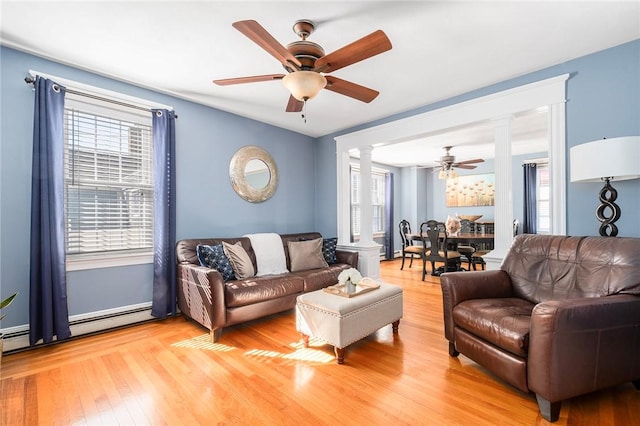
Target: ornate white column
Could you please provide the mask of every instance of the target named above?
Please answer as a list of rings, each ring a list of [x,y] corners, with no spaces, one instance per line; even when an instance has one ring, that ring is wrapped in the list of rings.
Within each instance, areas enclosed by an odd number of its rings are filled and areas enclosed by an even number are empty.
[[[566,181],[566,146],[565,135],[566,131],[565,120],[565,100],[550,105],[548,113],[549,157],[551,177],[551,203],[550,207],[551,223],[551,233],[557,235],[566,235],[566,185],[562,184]]]
[[[380,245],[373,241],[372,222],[371,187],[371,157],[372,147],[366,146],[359,149],[361,153],[360,163],[361,187],[361,226],[360,241],[356,243],[350,243],[350,184],[349,167],[350,157],[347,149],[338,149],[337,154],[338,205],[338,242],[337,249],[358,252],[359,257],[358,268],[362,275],[376,279],[380,279]]]
[[[371,192],[372,172],[372,167],[371,154],[374,147],[368,146],[359,147],[360,155],[360,240],[353,247],[359,254],[359,264],[358,268],[362,275],[376,279],[380,279],[380,245],[373,240],[373,228],[372,223],[373,219],[372,196]]]
[[[494,119],[495,165],[495,194],[494,217],[494,250],[484,256],[488,269],[499,269],[500,265],[510,246],[513,239],[513,202],[511,128],[513,116],[509,115],[501,118]]]

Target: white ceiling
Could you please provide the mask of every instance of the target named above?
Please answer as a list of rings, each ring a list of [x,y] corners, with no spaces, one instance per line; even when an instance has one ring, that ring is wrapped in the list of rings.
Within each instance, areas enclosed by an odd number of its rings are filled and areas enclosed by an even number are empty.
[[[375,147],[372,153],[372,160],[378,163],[401,167],[413,166],[426,167],[438,166],[437,160],[445,154],[443,147],[451,146],[450,154],[455,156],[456,161],[462,161],[474,159],[490,159],[495,157],[495,147],[494,143],[495,133],[493,122],[485,122],[471,125],[422,138],[395,144]],[[514,117],[511,124],[512,156],[536,153],[546,153],[548,150],[547,107],[519,114]],[[352,155],[359,159],[359,154],[356,149]]]
[[[315,137],[321,136],[412,109],[640,38],[640,1],[450,1],[254,1],[159,1],[151,2],[129,1],[1,1],[0,42],[5,45],[104,75]],[[368,104],[325,90],[307,104],[307,123],[296,113],[284,112],[289,95],[279,81],[218,87],[210,81],[216,79],[283,72],[282,65],[230,25],[237,20],[255,19],[283,45],[298,39],[292,30],[293,22],[303,18],[315,21],[318,29],[309,37],[329,53],[378,29],[382,29],[392,42],[392,50],[337,71],[331,75],[381,91],[379,97]],[[464,138],[476,138],[481,129],[461,130],[454,141],[440,140],[432,143],[439,150],[423,160],[435,159],[442,155],[441,146],[472,144]],[[471,156],[491,157],[483,154],[478,141]],[[386,148],[390,154],[401,151],[399,144]],[[453,151],[463,161],[462,148]]]

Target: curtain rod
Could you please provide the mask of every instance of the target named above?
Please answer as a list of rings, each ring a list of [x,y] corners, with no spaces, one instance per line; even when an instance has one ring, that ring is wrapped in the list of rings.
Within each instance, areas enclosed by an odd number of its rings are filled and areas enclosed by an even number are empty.
[[[97,95],[72,89],[66,88],[65,89],[66,92],[72,94],[102,101],[127,107],[145,111],[152,112],[152,108],[137,105],[104,97]],[[29,75],[24,78],[25,83],[28,84],[34,85],[36,80],[33,76]],[[177,119],[179,115],[175,114],[175,118]]]

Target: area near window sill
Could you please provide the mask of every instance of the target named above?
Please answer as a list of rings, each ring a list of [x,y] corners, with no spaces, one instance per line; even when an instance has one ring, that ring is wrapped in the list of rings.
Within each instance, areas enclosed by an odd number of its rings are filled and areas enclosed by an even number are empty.
[[[107,254],[103,253],[99,254],[71,255],[67,256],[66,267],[66,271],[76,271],[92,269],[126,266],[145,264],[153,264],[153,252],[140,252],[136,253],[124,252]]]

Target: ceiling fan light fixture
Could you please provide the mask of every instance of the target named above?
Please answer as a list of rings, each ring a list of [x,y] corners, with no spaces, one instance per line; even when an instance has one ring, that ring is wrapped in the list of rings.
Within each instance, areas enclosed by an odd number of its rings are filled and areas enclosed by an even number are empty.
[[[457,179],[458,175],[457,173],[452,167],[448,166],[443,166],[439,172],[438,177],[440,180],[451,179]]]
[[[293,97],[301,101],[306,101],[313,98],[326,86],[327,82],[326,78],[320,73],[313,71],[296,71],[285,75],[282,81],[283,85],[287,88]]]

